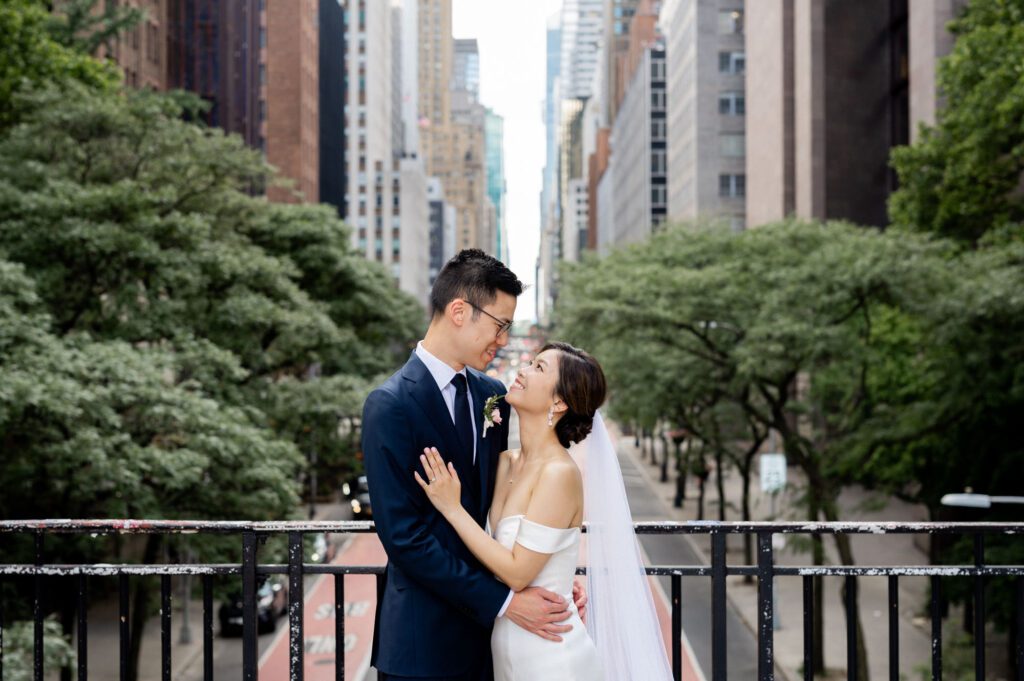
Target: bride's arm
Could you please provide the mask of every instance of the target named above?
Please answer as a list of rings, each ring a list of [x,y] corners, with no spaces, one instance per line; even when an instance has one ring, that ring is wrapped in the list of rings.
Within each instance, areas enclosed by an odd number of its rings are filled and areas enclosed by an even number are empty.
[[[426,474],[434,480],[428,484],[417,472],[414,476],[432,503],[452,526],[473,555],[503,582],[516,592],[528,586],[548,561],[550,554],[529,550],[517,543],[510,551],[486,533],[460,503],[461,484],[452,464],[445,465],[436,449],[429,449],[421,459]],[[555,528],[567,528],[577,513],[580,483],[578,471],[571,462],[554,462],[545,466],[535,489],[526,515],[533,522]]]

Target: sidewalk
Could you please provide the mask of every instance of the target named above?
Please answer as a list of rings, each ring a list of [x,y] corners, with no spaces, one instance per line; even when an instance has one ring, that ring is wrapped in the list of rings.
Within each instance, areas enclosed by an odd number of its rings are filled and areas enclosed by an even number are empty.
[[[923,614],[927,606],[928,579],[903,577],[899,581],[900,633],[900,673],[908,679],[919,678],[919,666],[930,664],[930,622]],[[802,678],[803,646],[802,617],[802,586],[800,578],[785,577],[776,579],[777,610],[780,627],[774,634],[775,662],[790,681]],[[888,678],[888,654],[887,577],[858,579],[859,611],[864,632],[871,678]],[[914,535],[852,535],[852,553],[859,565],[927,565],[927,554]],[[860,488],[845,490],[838,500],[843,521],[927,521],[925,510],[894,499],[882,498]],[[642,459],[633,437],[622,436],[617,429],[619,451],[633,458],[671,520],[688,521],[697,520],[697,480],[690,475],[683,509],[673,508],[676,482],[670,459],[669,482],[660,483],[660,467]],[[846,637],[845,614],[840,595],[842,577],[825,577],[824,586],[825,663],[831,675],[846,678]],[[776,515],[771,517],[771,496],[761,493],[756,462],[751,483],[751,520],[804,520],[796,503],[803,480],[797,468],[788,468],[788,488],[775,499]],[[728,577],[727,596],[748,627],[757,634],[757,587],[738,577]],[[725,470],[726,521],[741,520],[742,479],[736,470]],[[800,537],[791,537],[786,548],[775,553],[777,565],[811,565],[810,554],[802,550]],[[706,484],[704,520],[718,520],[719,506],[714,471]],[[744,564],[743,536],[731,535],[727,547],[727,561],[733,565]],[[709,565],[710,539],[706,534],[687,537]],[[825,537],[826,563],[839,564],[833,540]],[[660,443],[657,461],[661,462]]]

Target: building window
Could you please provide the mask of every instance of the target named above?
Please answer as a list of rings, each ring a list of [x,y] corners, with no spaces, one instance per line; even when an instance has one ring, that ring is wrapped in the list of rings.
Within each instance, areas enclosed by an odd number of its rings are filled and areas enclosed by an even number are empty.
[[[665,119],[653,119],[651,122],[651,133],[652,141],[665,141],[667,136],[667,125]]]
[[[722,133],[720,136],[720,149],[722,156],[734,158],[745,157],[745,133]]]
[[[666,93],[662,90],[654,90],[651,94],[651,100],[652,110],[657,111],[664,111],[666,106]]]
[[[720,174],[719,193],[720,197],[735,198],[745,197],[745,174]]]
[[[666,151],[661,149],[657,150],[653,150],[651,156],[651,170],[653,174],[664,174],[666,171]]]
[[[265,27],[260,26],[259,35],[259,43],[261,49],[266,49],[267,45],[267,36]]]
[[[745,96],[744,92],[734,91],[720,93],[719,100],[719,114],[726,115],[740,116],[745,115]]]
[[[735,10],[720,10],[718,23],[720,35],[739,35],[743,33],[743,22],[744,16],[742,10],[735,9]]]
[[[651,195],[652,207],[657,208],[664,207],[667,203],[667,187],[664,185],[652,185]]]
[[[719,64],[721,73],[737,74],[741,74],[745,72],[745,53],[740,51],[719,52]]]
[[[656,60],[652,60],[651,65],[651,74],[652,80],[660,81],[665,79],[666,68],[664,60],[658,59]]]
[[[259,69],[259,82],[261,86],[266,85],[266,68],[265,64],[260,64]]]

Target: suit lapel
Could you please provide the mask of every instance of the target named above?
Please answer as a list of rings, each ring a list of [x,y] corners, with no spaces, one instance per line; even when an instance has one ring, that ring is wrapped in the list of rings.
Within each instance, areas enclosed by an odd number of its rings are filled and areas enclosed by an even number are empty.
[[[442,437],[442,442],[437,445],[443,457],[449,460],[462,449],[454,424],[443,397],[432,375],[419,358],[414,353],[403,369],[403,376],[414,384],[410,390],[411,395],[426,415],[428,420]]]
[[[497,425],[490,427],[488,436],[484,438],[484,416],[483,412],[485,403],[494,393],[485,381],[469,370],[469,384],[473,397],[474,418],[477,426],[477,440],[476,444],[477,458],[477,472],[479,476],[481,495],[481,518],[488,511],[492,494],[490,487],[491,473],[493,466],[493,449],[492,445],[496,434]]]

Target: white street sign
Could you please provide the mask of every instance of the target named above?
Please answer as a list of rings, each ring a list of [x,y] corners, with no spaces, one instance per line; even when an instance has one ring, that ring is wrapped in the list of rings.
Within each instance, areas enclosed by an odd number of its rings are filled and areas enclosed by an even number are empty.
[[[771,493],[782,491],[786,485],[786,458],[784,454],[771,453],[760,455],[760,479],[762,492]]]

